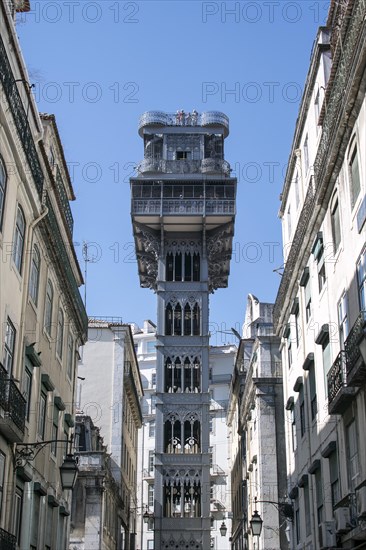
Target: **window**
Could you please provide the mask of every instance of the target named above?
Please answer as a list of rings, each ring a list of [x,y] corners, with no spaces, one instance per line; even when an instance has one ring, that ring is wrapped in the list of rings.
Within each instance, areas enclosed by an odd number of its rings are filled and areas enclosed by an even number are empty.
[[[291,217],[291,207],[289,206],[287,213],[287,229],[288,239],[290,239],[292,230]]]
[[[309,154],[308,141],[308,137],[307,134],[304,143],[304,150],[303,148],[304,154],[304,171],[305,177],[307,173],[309,168]]]
[[[214,417],[211,415],[210,414],[209,421],[209,432],[212,434],[214,434]]]
[[[6,459],[4,454],[0,451],[0,517],[1,515],[2,506],[3,498],[4,484],[5,474],[5,461]]]
[[[347,458],[348,478],[350,489],[353,491],[358,483],[359,471],[358,439],[356,423],[354,417],[351,422],[346,426],[346,446]]]
[[[53,411],[53,419],[52,430],[51,439],[53,440],[57,440],[58,438],[58,434],[59,414],[59,408],[55,405],[54,404]],[[54,441],[51,445],[51,451],[54,456],[58,455],[57,454],[57,442]]]
[[[359,169],[358,156],[357,145],[355,144],[352,149],[349,158],[349,173],[350,191],[351,209],[353,209],[355,205],[357,199],[360,193],[360,176]]]
[[[41,439],[44,439],[45,431],[46,414],[47,402],[47,394],[41,391],[39,404],[38,425],[38,434]]]
[[[64,314],[61,308],[60,307],[58,313],[57,332],[56,353],[61,360],[62,358],[63,354],[63,350],[64,328]]]
[[[340,349],[343,350],[344,348],[344,343],[348,335],[349,329],[348,323],[347,304],[347,296],[345,292],[344,292],[338,304],[337,311],[338,309],[338,317],[339,337]]]
[[[148,507],[150,508],[154,508],[154,484],[148,484]]]
[[[341,231],[340,214],[339,210],[338,197],[332,202],[331,215],[331,226],[332,230],[333,250],[334,254],[336,253],[339,247],[341,240]]]
[[[309,485],[307,482],[304,486],[304,500],[305,522],[305,531],[307,537],[311,534],[311,523],[310,504]]]
[[[153,473],[154,471],[154,451],[149,451],[148,463],[148,467],[149,473]]]
[[[54,293],[52,284],[50,280],[48,280],[47,284],[46,293],[45,306],[44,327],[48,334],[49,335],[51,335],[52,323],[53,303],[53,299]]]
[[[155,413],[156,407],[156,395],[152,395],[151,398],[151,413]]]
[[[325,263],[324,260],[324,249],[323,238],[323,234],[320,230],[317,235],[312,249],[312,253],[317,263],[318,279],[318,287],[320,293],[326,281]]]
[[[23,396],[26,400],[26,416],[27,420],[29,420],[30,410],[31,399],[32,379],[32,374],[31,370],[26,367],[25,370],[23,384]]]
[[[156,385],[156,372],[153,372],[152,374],[151,383],[152,387],[155,387]]]
[[[331,486],[331,490],[332,506],[334,507],[340,499],[339,473],[338,460],[337,452],[335,451],[330,454],[329,459],[330,482]]]
[[[149,424],[149,437],[155,437],[155,421],[150,421]]]
[[[314,420],[317,414],[317,401],[316,386],[315,365],[313,361],[310,365],[309,370],[309,391],[310,395],[311,415],[311,419]]]
[[[359,293],[360,309],[362,310],[366,310],[366,248],[362,254],[357,266],[358,280]]]
[[[151,342],[147,342],[147,353],[155,353],[156,349],[156,345],[155,341],[149,341]]]
[[[327,380],[327,375],[330,369],[331,365],[330,348],[329,337],[325,339],[325,340],[322,344],[322,353],[323,369],[325,377],[325,390],[327,396],[327,387],[328,389]]]
[[[178,160],[187,159],[191,159],[191,151],[176,151],[176,159]]]
[[[317,520],[319,526],[323,521],[323,485],[322,481],[321,468],[319,467],[315,472],[315,484],[316,496],[317,516]]]
[[[315,120],[316,132],[318,135],[319,129],[319,124],[320,104],[320,96],[319,91],[318,89],[314,102],[314,110]]]
[[[8,317],[6,324],[6,330],[4,348],[4,367],[10,376],[12,373],[12,371],[14,360],[15,345],[16,331],[12,323]]]
[[[295,504],[295,534],[296,544],[299,544],[301,539],[301,532],[300,515],[299,504],[298,499],[296,499]]]
[[[29,286],[29,293],[35,305],[37,305],[38,299],[39,282],[40,272],[40,254],[37,245],[34,245],[33,248],[31,262],[31,266]]]
[[[301,437],[305,436],[306,428],[305,408],[304,393],[304,387],[302,384],[299,393],[299,400],[300,420],[300,427]]]
[[[299,192],[299,173],[297,169],[296,172],[294,180],[295,196],[295,200],[296,210],[297,210],[299,203],[300,199]]]
[[[309,322],[312,313],[311,294],[310,276],[305,286],[305,309],[306,321]]]
[[[3,218],[4,207],[5,201],[5,197],[7,180],[7,176],[6,174],[4,165],[1,158],[0,159],[0,230],[1,230]]]
[[[292,446],[293,452],[295,452],[297,448],[297,434],[296,417],[296,413],[295,408],[293,405],[291,408],[291,432]]]
[[[74,354],[74,342],[71,333],[68,334],[67,347],[67,375],[70,380],[72,380],[73,376],[73,372],[74,360],[73,362]]]
[[[291,333],[289,333],[289,335],[287,339],[287,350],[288,364],[288,368],[290,369],[292,365],[292,346],[291,337]]]
[[[13,521],[13,531],[16,537],[18,544],[20,543],[21,527],[22,514],[23,500],[23,493],[22,488],[16,487],[15,498],[15,503]]]
[[[148,541],[147,539],[147,550],[154,550],[154,541],[153,539],[149,539]]]
[[[25,220],[22,208],[18,204],[17,213],[15,231],[14,235],[13,252],[13,260],[16,267],[19,273],[21,273],[22,264],[23,256],[24,240],[25,232]]]

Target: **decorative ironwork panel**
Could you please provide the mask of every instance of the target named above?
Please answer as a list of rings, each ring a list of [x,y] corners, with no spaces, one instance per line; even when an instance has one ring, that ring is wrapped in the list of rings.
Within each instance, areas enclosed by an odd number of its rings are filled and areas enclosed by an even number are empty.
[[[61,202],[63,212],[66,218],[67,225],[72,237],[73,230],[73,226],[74,222],[69,202],[64,185],[64,183],[58,166],[57,165],[56,176],[56,185]]]
[[[0,546],[1,550],[16,550],[16,537],[3,529],[0,528]]]
[[[16,385],[13,381],[9,379],[9,375],[0,363],[0,404],[7,415],[23,434],[25,429],[26,405],[26,401],[25,399]]]
[[[328,396],[329,402],[332,402],[342,388],[347,387],[347,375],[346,358],[346,354],[344,351],[340,351],[327,375],[328,391]]]
[[[365,334],[366,324],[366,311],[362,310],[359,314],[345,342],[345,350],[347,358],[347,373],[348,375],[358,361],[361,355],[359,343],[362,338],[366,338],[366,332]]]
[[[21,143],[24,150],[39,197],[42,197],[44,177],[38,157],[31,130],[23,104],[21,97],[16,86],[16,82],[7,56],[3,41],[0,36],[0,80],[3,86],[5,93]]]

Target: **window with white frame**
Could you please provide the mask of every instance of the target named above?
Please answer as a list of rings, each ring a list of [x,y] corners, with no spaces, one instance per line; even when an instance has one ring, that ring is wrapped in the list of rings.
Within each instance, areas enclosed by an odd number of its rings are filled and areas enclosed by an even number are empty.
[[[10,376],[12,373],[13,365],[14,361],[15,345],[16,331],[14,326],[9,318],[7,318],[6,327],[5,339],[4,346],[4,360],[3,358],[4,363],[3,365]]]
[[[358,150],[355,138],[350,151],[348,159],[349,186],[351,209],[353,209],[356,203],[356,201],[360,193],[361,186],[360,181],[360,176],[358,154]]]
[[[45,306],[44,323],[44,327],[49,336],[51,336],[52,326],[53,303],[53,299],[54,295],[53,286],[50,280],[48,280],[46,289]]]
[[[148,485],[148,507],[154,509],[154,484],[150,483]]]
[[[31,298],[35,305],[37,305],[38,299],[39,284],[40,270],[40,255],[39,250],[36,244],[34,244],[32,252],[31,263],[30,279],[29,284],[29,294]]]
[[[344,343],[348,335],[349,330],[347,300],[347,295],[345,291],[338,303],[337,307],[338,313],[339,340],[341,350],[344,350]]]
[[[151,386],[154,387],[156,386],[156,372],[153,372],[151,376]]]
[[[4,208],[5,202],[5,198],[7,182],[7,177],[4,165],[2,160],[0,156],[0,231],[1,231],[3,219]]]
[[[38,421],[38,436],[42,439],[46,438],[45,437],[45,426],[46,420],[47,398],[47,393],[41,391],[40,396],[39,402]]]
[[[155,421],[150,421],[149,424],[149,437],[155,437]]]
[[[309,367],[309,390],[310,398],[311,414],[311,418],[313,421],[316,417],[317,413],[317,403],[316,382],[315,365],[314,361],[312,361]]]
[[[366,310],[366,247],[363,252],[357,265],[358,286],[359,290],[359,294],[360,310]]]
[[[315,125],[316,129],[316,133],[318,134],[319,130],[319,125],[320,105],[320,95],[319,90],[318,90],[315,97],[314,104]]]
[[[154,451],[149,451],[148,462],[148,469],[150,473],[154,472]]]
[[[26,365],[24,373],[23,386],[23,397],[25,398],[26,402],[26,419],[29,420],[30,410],[31,399],[32,379],[32,368],[27,366]]]
[[[336,450],[329,455],[329,470],[330,476],[331,492],[332,506],[334,507],[340,499],[340,494],[339,473],[338,458]]]
[[[70,332],[68,335],[67,344],[67,375],[70,380],[72,380],[73,376],[74,355],[74,341],[72,336]]]
[[[25,220],[22,208],[18,204],[17,211],[16,222],[14,235],[13,248],[13,253],[12,255],[14,263],[19,273],[21,273],[23,257],[24,242],[25,232]]]
[[[57,331],[56,352],[59,358],[62,359],[63,353],[64,328],[64,315],[63,311],[60,307],[58,313]]]
[[[331,225],[332,231],[333,249],[334,255],[338,251],[341,241],[341,231],[340,212],[338,198],[337,196],[332,200],[331,213]]]
[[[22,513],[23,505],[23,491],[20,487],[16,487],[15,496],[15,500],[13,520],[13,532],[19,545],[20,542],[21,528]]]
[[[354,417],[346,426],[345,430],[346,434],[346,444],[347,462],[349,489],[354,490],[358,483],[359,471],[360,470],[359,465],[358,437],[357,430],[356,421]]]
[[[308,139],[308,135],[306,135],[306,138],[305,138],[303,150],[304,154],[304,173],[306,177],[306,175],[309,169],[309,152]]]

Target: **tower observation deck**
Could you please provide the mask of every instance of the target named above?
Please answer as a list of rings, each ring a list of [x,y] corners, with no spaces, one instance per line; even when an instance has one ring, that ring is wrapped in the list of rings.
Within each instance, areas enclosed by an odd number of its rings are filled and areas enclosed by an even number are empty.
[[[235,215],[236,179],[230,176],[230,165],[224,158],[224,141],[229,133],[228,117],[221,112],[187,113],[180,111],[174,114],[151,110],[140,117],[139,133],[144,143],[144,157],[138,167],[138,176],[131,178],[131,214],[141,287],[152,288],[157,293],[157,369],[156,430],[154,490],[154,535],[154,548],[161,550],[172,548],[206,550],[210,547],[210,466],[209,443],[209,367],[208,362],[209,340],[209,294],[220,288],[227,287],[232,249]]]

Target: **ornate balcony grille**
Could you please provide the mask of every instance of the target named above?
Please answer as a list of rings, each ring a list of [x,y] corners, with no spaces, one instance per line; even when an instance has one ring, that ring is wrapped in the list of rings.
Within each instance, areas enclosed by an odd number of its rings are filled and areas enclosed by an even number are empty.
[[[25,429],[26,405],[26,401],[14,382],[10,379],[8,373],[0,362],[0,407],[4,410],[7,417],[10,418],[17,428],[23,433]]]
[[[16,550],[16,538],[15,536],[0,528],[0,546],[1,550]]]
[[[230,165],[225,159],[213,159],[209,158],[201,160],[184,159],[178,160],[171,160],[147,158],[142,160],[138,166],[138,172],[142,174],[144,173],[153,172],[171,174],[186,174],[213,173],[228,176],[230,175]]]
[[[68,228],[72,237],[73,227],[74,222],[69,202],[64,185],[64,183],[58,165],[56,171],[56,185],[61,202],[63,212],[65,216]]]
[[[359,344],[362,338],[366,338],[365,330],[366,326],[366,310],[361,310],[345,342],[345,350],[347,357],[347,373],[348,375],[359,360],[361,355]]]
[[[78,316],[82,333],[86,336],[88,324],[88,319],[75,277],[71,267],[65,244],[59,228],[55,214],[48,196],[46,200],[46,205],[48,208],[48,214],[45,219],[45,221],[48,227],[49,237],[55,248],[55,258],[60,267],[61,275],[64,280],[65,288],[71,295],[72,304]]]
[[[225,114],[217,111],[211,111],[200,113],[186,113],[180,114],[178,110],[177,113],[167,113],[160,111],[148,111],[141,116],[139,122],[139,132],[144,126],[151,125],[174,126],[202,126],[219,125],[224,126],[228,132],[229,127],[229,119]]]
[[[13,117],[15,126],[31,171],[39,197],[41,198],[43,189],[44,177],[39,161],[30,126],[28,121],[27,114],[24,108],[22,100],[17,88],[16,83],[6,52],[3,41],[0,36],[0,80],[2,84],[9,107]]]
[[[315,204],[315,189],[314,180],[312,177],[311,179],[296,229],[289,254],[286,263],[285,269],[281,281],[276,300],[273,311],[273,316],[274,326],[277,327],[279,321],[280,315],[285,299],[290,287],[290,283],[296,263],[297,262],[304,245],[305,236],[309,231],[309,221],[313,213]]]
[[[346,355],[345,351],[340,351],[335,360],[327,375],[328,392],[328,396],[329,402],[333,401],[341,389],[347,387],[347,376]]]

